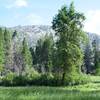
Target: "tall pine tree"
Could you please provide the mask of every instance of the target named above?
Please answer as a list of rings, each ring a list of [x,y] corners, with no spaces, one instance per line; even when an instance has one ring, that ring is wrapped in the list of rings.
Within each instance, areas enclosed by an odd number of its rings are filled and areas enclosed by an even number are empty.
[[[100,75],[100,53],[98,45],[98,42],[96,38],[92,43],[93,47],[94,57],[94,67],[96,71],[95,74]]]
[[[4,48],[4,33],[1,27],[0,30],[0,72],[1,74],[4,68],[5,59]]]
[[[53,40],[53,36],[51,35],[46,34],[46,35],[37,41],[36,50],[35,48],[36,61],[39,66],[39,68],[40,72],[44,73],[47,72],[51,72],[52,66],[52,59],[53,45],[54,41]]]
[[[5,66],[6,70],[10,70],[12,65],[12,56],[11,43],[11,33],[6,29],[5,28],[4,35],[4,42],[5,56]]]
[[[25,38],[24,39],[22,45],[22,52],[23,62],[23,66],[25,70],[28,69],[32,68],[32,56],[30,51],[28,47],[28,45]]]

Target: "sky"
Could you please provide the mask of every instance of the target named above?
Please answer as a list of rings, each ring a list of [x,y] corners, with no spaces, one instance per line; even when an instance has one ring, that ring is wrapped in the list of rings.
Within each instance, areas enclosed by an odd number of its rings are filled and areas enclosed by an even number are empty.
[[[61,7],[63,4],[68,5],[72,2],[70,1],[74,1],[74,4],[77,11],[84,13],[86,17],[86,21],[84,23],[84,29],[85,31],[95,33],[100,34],[100,0],[0,0],[0,25],[3,26],[11,27],[19,25],[51,25],[52,20],[55,15]]]

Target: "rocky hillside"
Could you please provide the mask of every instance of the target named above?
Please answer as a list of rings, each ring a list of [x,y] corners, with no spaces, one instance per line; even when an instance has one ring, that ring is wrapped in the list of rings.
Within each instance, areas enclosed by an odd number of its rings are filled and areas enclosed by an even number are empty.
[[[32,26],[28,25],[30,26],[21,26],[11,27],[10,30],[15,31],[15,29],[18,33],[17,37],[19,41],[22,41],[24,37],[26,38],[30,46],[31,44],[31,46],[35,45],[38,39],[46,34],[51,34],[49,33],[54,34],[54,32],[50,26],[42,25],[30,25]]]
[[[96,48],[100,50],[100,35],[98,35],[94,33],[87,33],[90,41],[90,45],[91,45],[93,41],[97,41],[96,42],[98,48]]]
[[[31,25],[27,26],[19,26],[8,28],[12,30],[12,31],[16,30],[18,33],[18,38],[17,36],[18,41],[22,41],[25,36],[28,42],[30,46],[31,44],[31,46],[36,44],[36,41],[41,37],[45,35],[46,33],[49,34],[51,33],[54,34],[54,32],[50,26],[42,25]],[[96,40],[96,41],[99,45],[100,48],[100,36],[93,33],[87,33],[91,44],[92,42],[92,41]]]

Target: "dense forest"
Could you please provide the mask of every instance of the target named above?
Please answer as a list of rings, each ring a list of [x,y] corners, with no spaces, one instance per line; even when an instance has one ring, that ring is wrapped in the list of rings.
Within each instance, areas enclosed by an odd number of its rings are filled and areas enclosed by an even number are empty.
[[[73,2],[72,2],[69,7],[63,6],[62,7],[54,17],[52,23],[52,29],[54,30],[54,34],[46,34],[39,39],[38,40],[35,46],[29,46],[26,38],[25,37],[19,45],[16,40],[18,33],[16,30],[13,32],[6,28],[0,28],[0,84],[9,86],[10,85],[16,86],[17,85],[47,85],[51,86],[68,85],[81,84],[86,83],[90,81],[88,75],[100,75],[100,45],[96,39],[94,39],[91,44],[87,34],[87,33],[83,31],[83,26],[84,28],[83,22],[85,21],[85,17],[84,14],[76,11]]]

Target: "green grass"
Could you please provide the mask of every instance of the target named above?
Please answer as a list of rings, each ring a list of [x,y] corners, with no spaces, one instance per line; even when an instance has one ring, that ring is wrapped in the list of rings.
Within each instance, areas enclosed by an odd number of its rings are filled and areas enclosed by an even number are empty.
[[[83,85],[75,86],[59,87],[46,87],[42,86],[38,87],[40,86],[28,87],[0,87],[0,100],[100,100],[100,78],[98,77],[93,77],[95,76],[91,77],[92,83],[90,83]]]

